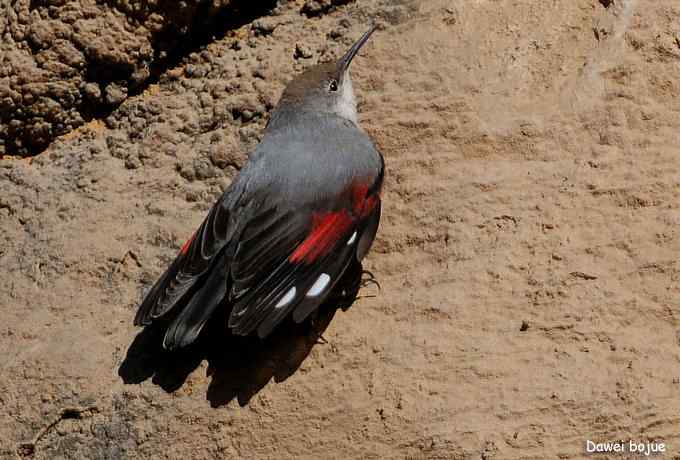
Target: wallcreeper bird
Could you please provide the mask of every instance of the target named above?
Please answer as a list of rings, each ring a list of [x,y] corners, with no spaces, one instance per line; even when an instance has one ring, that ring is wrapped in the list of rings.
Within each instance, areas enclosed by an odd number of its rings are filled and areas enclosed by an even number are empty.
[[[202,328],[218,308],[231,308],[227,325],[234,334],[245,335],[255,331],[264,338],[289,314],[295,322],[302,322],[323,303],[342,277],[358,270],[347,268],[360,266],[374,239],[380,219],[380,196],[385,161],[358,124],[356,105],[349,73],[350,63],[374,31],[373,26],[338,61],[314,66],[295,78],[286,88],[266,127],[262,140],[251,155],[247,163],[213,207],[191,239],[185,243],[177,257],[148,293],[135,316],[135,325],[148,325],[155,321],[167,325],[163,345],[167,350],[184,346],[195,340]],[[350,280],[358,290],[358,280]]]

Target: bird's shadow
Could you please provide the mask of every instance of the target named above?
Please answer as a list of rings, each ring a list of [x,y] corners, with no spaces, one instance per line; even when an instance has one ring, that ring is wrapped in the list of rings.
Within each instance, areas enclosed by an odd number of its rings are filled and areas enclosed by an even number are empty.
[[[211,379],[207,391],[207,398],[212,407],[220,407],[235,399],[243,407],[273,378],[275,382],[282,382],[295,373],[317,343],[339,309],[347,310],[357,298],[358,288],[340,301],[328,301],[319,308],[313,320],[298,324],[289,319],[280,324],[265,340],[254,336],[236,336],[227,331],[225,314],[212,318],[195,343],[176,352],[163,349],[162,342],[166,324],[154,324],[145,328],[137,335],[128,349],[126,357],[117,371],[125,384],[137,384],[149,379],[166,392],[174,392],[182,386],[188,377],[205,359],[208,363],[208,375]]]

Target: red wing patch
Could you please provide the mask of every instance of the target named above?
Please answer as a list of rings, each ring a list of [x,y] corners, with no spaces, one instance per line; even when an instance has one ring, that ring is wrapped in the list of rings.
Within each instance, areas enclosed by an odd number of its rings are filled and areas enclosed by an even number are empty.
[[[190,246],[194,239],[196,235],[196,233],[194,233],[184,244],[181,249],[180,252],[182,255],[186,255],[186,254],[188,251]]]
[[[320,213],[314,214],[312,231],[290,256],[288,260],[292,263],[298,263],[300,262],[311,263],[320,256],[326,254],[333,246],[351,227],[353,223],[353,219],[345,209],[337,212]]]
[[[368,195],[369,187],[365,184],[355,184],[352,188],[352,206],[354,214],[360,219],[367,217],[375,207],[379,198],[377,195]]]
[[[375,207],[379,199],[377,195],[368,195],[369,187],[365,184],[354,184],[350,189],[352,204],[351,211],[344,209],[336,212],[314,213],[312,231],[290,256],[288,261],[295,263],[304,262],[309,264],[332,249],[333,245],[349,231],[356,222],[369,216]]]

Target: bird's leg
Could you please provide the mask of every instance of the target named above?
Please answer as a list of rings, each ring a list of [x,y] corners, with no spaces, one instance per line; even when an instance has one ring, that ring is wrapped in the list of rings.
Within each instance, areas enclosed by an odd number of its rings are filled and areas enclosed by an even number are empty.
[[[363,269],[362,265],[358,261],[349,267],[342,280],[339,287],[331,299],[335,305],[345,311],[350,307],[357,298],[368,297],[374,297],[374,295],[358,296],[359,290],[371,284],[376,285],[380,291],[381,287],[372,272]]]
[[[375,285],[378,289],[379,291],[381,290],[381,286],[379,282],[375,279],[375,275],[371,272],[367,270],[362,270],[360,282],[360,288],[362,288],[366,287],[371,284]],[[365,278],[363,277],[364,273],[365,274],[369,275]]]
[[[319,319],[319,309],[316,309],[310,314],[309,319],[309,325],[314,338],[317,344],[326,344],[329,342],[323,336],[317,329],[317,322]]]

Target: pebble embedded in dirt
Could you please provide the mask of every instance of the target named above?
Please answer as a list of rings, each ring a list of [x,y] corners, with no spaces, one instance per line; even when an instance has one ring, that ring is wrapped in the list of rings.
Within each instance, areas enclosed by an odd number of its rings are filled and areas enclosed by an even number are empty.
[[[98,84],[94,83],[87,83],[83,85],[83,92],[89,100],[96,102],[100,101],[101,95],[101,90]]]
[[[301,13],[309,17],[315,17],[327,13],[335,7],[352,2],[354,0],[306,0],[301,9]]]
[[[297,59],[303,58],[304,59],[308,59],[312,57],[314,53],[313,52],[310,47],[307,46],[303,44],[297,43],[295,49],[294,58]]]
[[[126,99],[127,95],[127,88],[121,85],[114,83],[110,83],[105,89],[105,99],[108,105],[118,105]]]
[[[256,35],[269,35],[273,33],[276,28],[277,24],[276,20],[273,18],[261,18],[254,21],[251,26]]]

